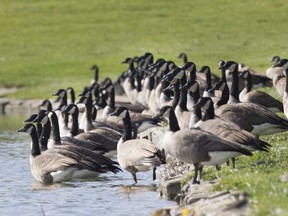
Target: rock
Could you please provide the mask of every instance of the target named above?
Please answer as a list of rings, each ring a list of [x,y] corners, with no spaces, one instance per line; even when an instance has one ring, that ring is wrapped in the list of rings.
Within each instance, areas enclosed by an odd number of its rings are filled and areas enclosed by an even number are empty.
[[[167,199],[174,200],[177,195],[181,192],[181,182],[183,179],[183,177],[175,177],[161,182],[159,186],[160,196]]]
[[[193,184],[186,185],[184,191],[182,188],[182,193],[179,195],[177,197],[179,205],[178,207],[172,206],[169,208],[167,207],[156,211],[153,215],[169,215],[173,216],[184,215],[207,215],[211,216],[222,215],[226,216],[235,215],[241,215],[246,216],[250,215],[248,204],[248,196],[246,193],[242,193],[228,190],[215,192],[211,191],[213,186],[217,181],[212,181],[208,182],[203,180],[200,185],[191,185]]]

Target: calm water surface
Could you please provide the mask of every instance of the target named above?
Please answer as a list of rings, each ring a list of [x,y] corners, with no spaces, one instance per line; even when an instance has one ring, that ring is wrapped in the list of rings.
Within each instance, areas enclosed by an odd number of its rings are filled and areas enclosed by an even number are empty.
[[[48,186],[43,185],[35,181],[30,172],[29,159],[31,138],[28,134],[14,132],[22,126],[22,121],[28,116],[0,116],[0,161],[1,165],[0,180],[0,215],[43,215],[47,216],[54,215],[150,215],[155,210],[176,203],[159,198],[159,193],[157,189],[157,181],[153,182],[152,177],[152,171],[138,174],[138,184],[132,187],[133,182],[132,175],[126,171],[116,174],[105,174],[94,180],[68,182],[61,184],[55,184]]]

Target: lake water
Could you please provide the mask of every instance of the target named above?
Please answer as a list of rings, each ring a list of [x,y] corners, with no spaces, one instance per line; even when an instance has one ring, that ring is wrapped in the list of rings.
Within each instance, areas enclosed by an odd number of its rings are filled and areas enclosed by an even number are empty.
[[[134,182],[131,174],[125,171],[115,174],[104,174],[92,181],[81,181],[67,182],[60,184],[46,185],[36,182],[30,172],[29,160],[30,148],[30,136],[25,133],[17,133],[16,130],[22,127],[22,121],[28,116],[0,116],[0,161],[1,165],[0,180],[0,215],[43,215],[47,216],[62,215],[140,215],[151,215],[155,210],[166,206],[175,205],[174,202],[165,200],[160,198],[157,186],[158,182],[152,180],[152,172],[141,173],[137,174],[138,182],[137,186],[131,186]]]

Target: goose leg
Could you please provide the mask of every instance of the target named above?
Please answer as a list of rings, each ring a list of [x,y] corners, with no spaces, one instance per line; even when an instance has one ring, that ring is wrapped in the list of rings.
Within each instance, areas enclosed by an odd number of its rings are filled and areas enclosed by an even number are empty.
[[[221,170],[221,166],[219,164],[215,166],[217,171],[220,171]]]
[[[153,170],[153,182],[156,178],[156,167],[154,167]]]
[[[136,173],[132,174],[132,175],[136,185],[137,181]]]
[[[236,168],[235,163],[236,159],[234,158],[230,159],[232,160],[232,166],[234,170]]]
[[[199,164],[197,163],[192,165],[194,165],[194,175],[192,184],[200,184],[199,180],[198,182],[198,178]]]

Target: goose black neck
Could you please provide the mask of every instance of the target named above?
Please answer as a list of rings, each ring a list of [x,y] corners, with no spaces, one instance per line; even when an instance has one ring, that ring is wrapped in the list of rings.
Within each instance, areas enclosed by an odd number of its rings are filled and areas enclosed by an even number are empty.
[[[247,92],[250,92],[252,89],[252,78],[250,73],[248,73],[248,75],[246,79],[244,81],[245,87],[247,90]]]
[[[47,150],[48,147],[47,146],[49,138],[51,131],[51,124],[49,118],[47,122],[45,122],[47,123],[43,125],[43,128],[41,136],[39,140],[40,140],[41,150],[44,151],[42,150]]]
[[[195,81],[196,79],[196,69],[194,66],[193,68],[189,73],[189,80],[191,81]]]
[[[174,85],[174,98],[172,104],[173,109],[175,109],[179,101],[180,97],[180,92],[179,88],[180,86],[180,82],[178,79]]]
[[[155,82],[156,84],[155,80],[155,76],[151,76],[147,78],[149,79],[149,80],[148,89],[148,90],[152,91],[155,86]]]
[[[185,56],[184,54],[183,59],[184,64],[188,62],[188,58],[186,54]]]
[[[114,84],[111,89],[109,94],[110,98],[109,105],[112,109],[115,109],[115,91]]]
[[[169,130],[173,132],[175,132],[179,130],[180,130],[179,124],[176,116],[174,110],[171,110],[169,116]]]
[[[141,92],[142,88],[141,81],[141,77],[139,73],[137,73],[136,78],[137,85],[136,88],[137,92]]]
[[[221,69],[221,75],[222,73],[221,77],[221,81],[226,82],[227,82],[226,76],[226,72],[225,69]]]
[[[73,88],[70,88],[70,94],[71,100],[71,104],[74,104],[75,102],[75,93]]]
[[[97,83],[99,79],[99,71],[97,65],[94,69],[94,79]]]
[[[232,73],[232,80],[231,95],[232,96],[236,99],[239,100],[239,80],[238,75],[239,77],[238,72],[238,66],[236,66]]]
[[[73,137],[77,135],[78,135],[79,125],[78,118],[79,114],[79,110],[76,108],[74,112],[72,114],[72,122],[71,129],[70,131]]]
[[[205,113],[202,119],[204,121],[211,119],[214,119],[215,116],[213,103],[211,101],[211,103],[208,108],[205,112]]]
[[[50,118],[51,124],[53,135],[53,137],[52,137],[55,142],[61,142],[61,140],[59,126],[57,115],[53,112],[52,111]]]
[[[85,104],[86,120],[87,121],[92,123],[92,115],[91,117],[92,109],[92,105],[93,107],[92,100],[92,96],[90,92],[89,95],[87,98],[87,100]]]
[[[180,98],[178,104],[183,111],[188,111],[187,106],[187,94],[188,90],[186,88],[182,88],[180,94]],[[184,74],[180,80],[180,85],[181,87],[185,85],[187,81],[187,78],[185,72]]]
[[[35,127],[33,127],[33,128],[30,135],[32,140],[31,156],[34,157],[35,157],[41,154],[39,143],[38,135]]]
[[[211,78],[211,72],[209,69],[206,73],[206,89],[204,90],[209,91],[207,90],[211,89],[212,85]]]
[[[36,125],[37,131],[38,138],[39,137],[41,137],[42,131],[42,124],[41,123],[37,123]]]
[[[128,111],[127,112],[127,113],[125,117],[123,119],[124,130],[122,136],[123,141],[129,140],[132,139],[132,125],[130,115]]]
[[[224,90],[223,88],[221,97],[217,103],[217,106],[221,106],[222,105],[227,104],[227,103],[229,99],[229,89],[227,84],[225,82]]]

